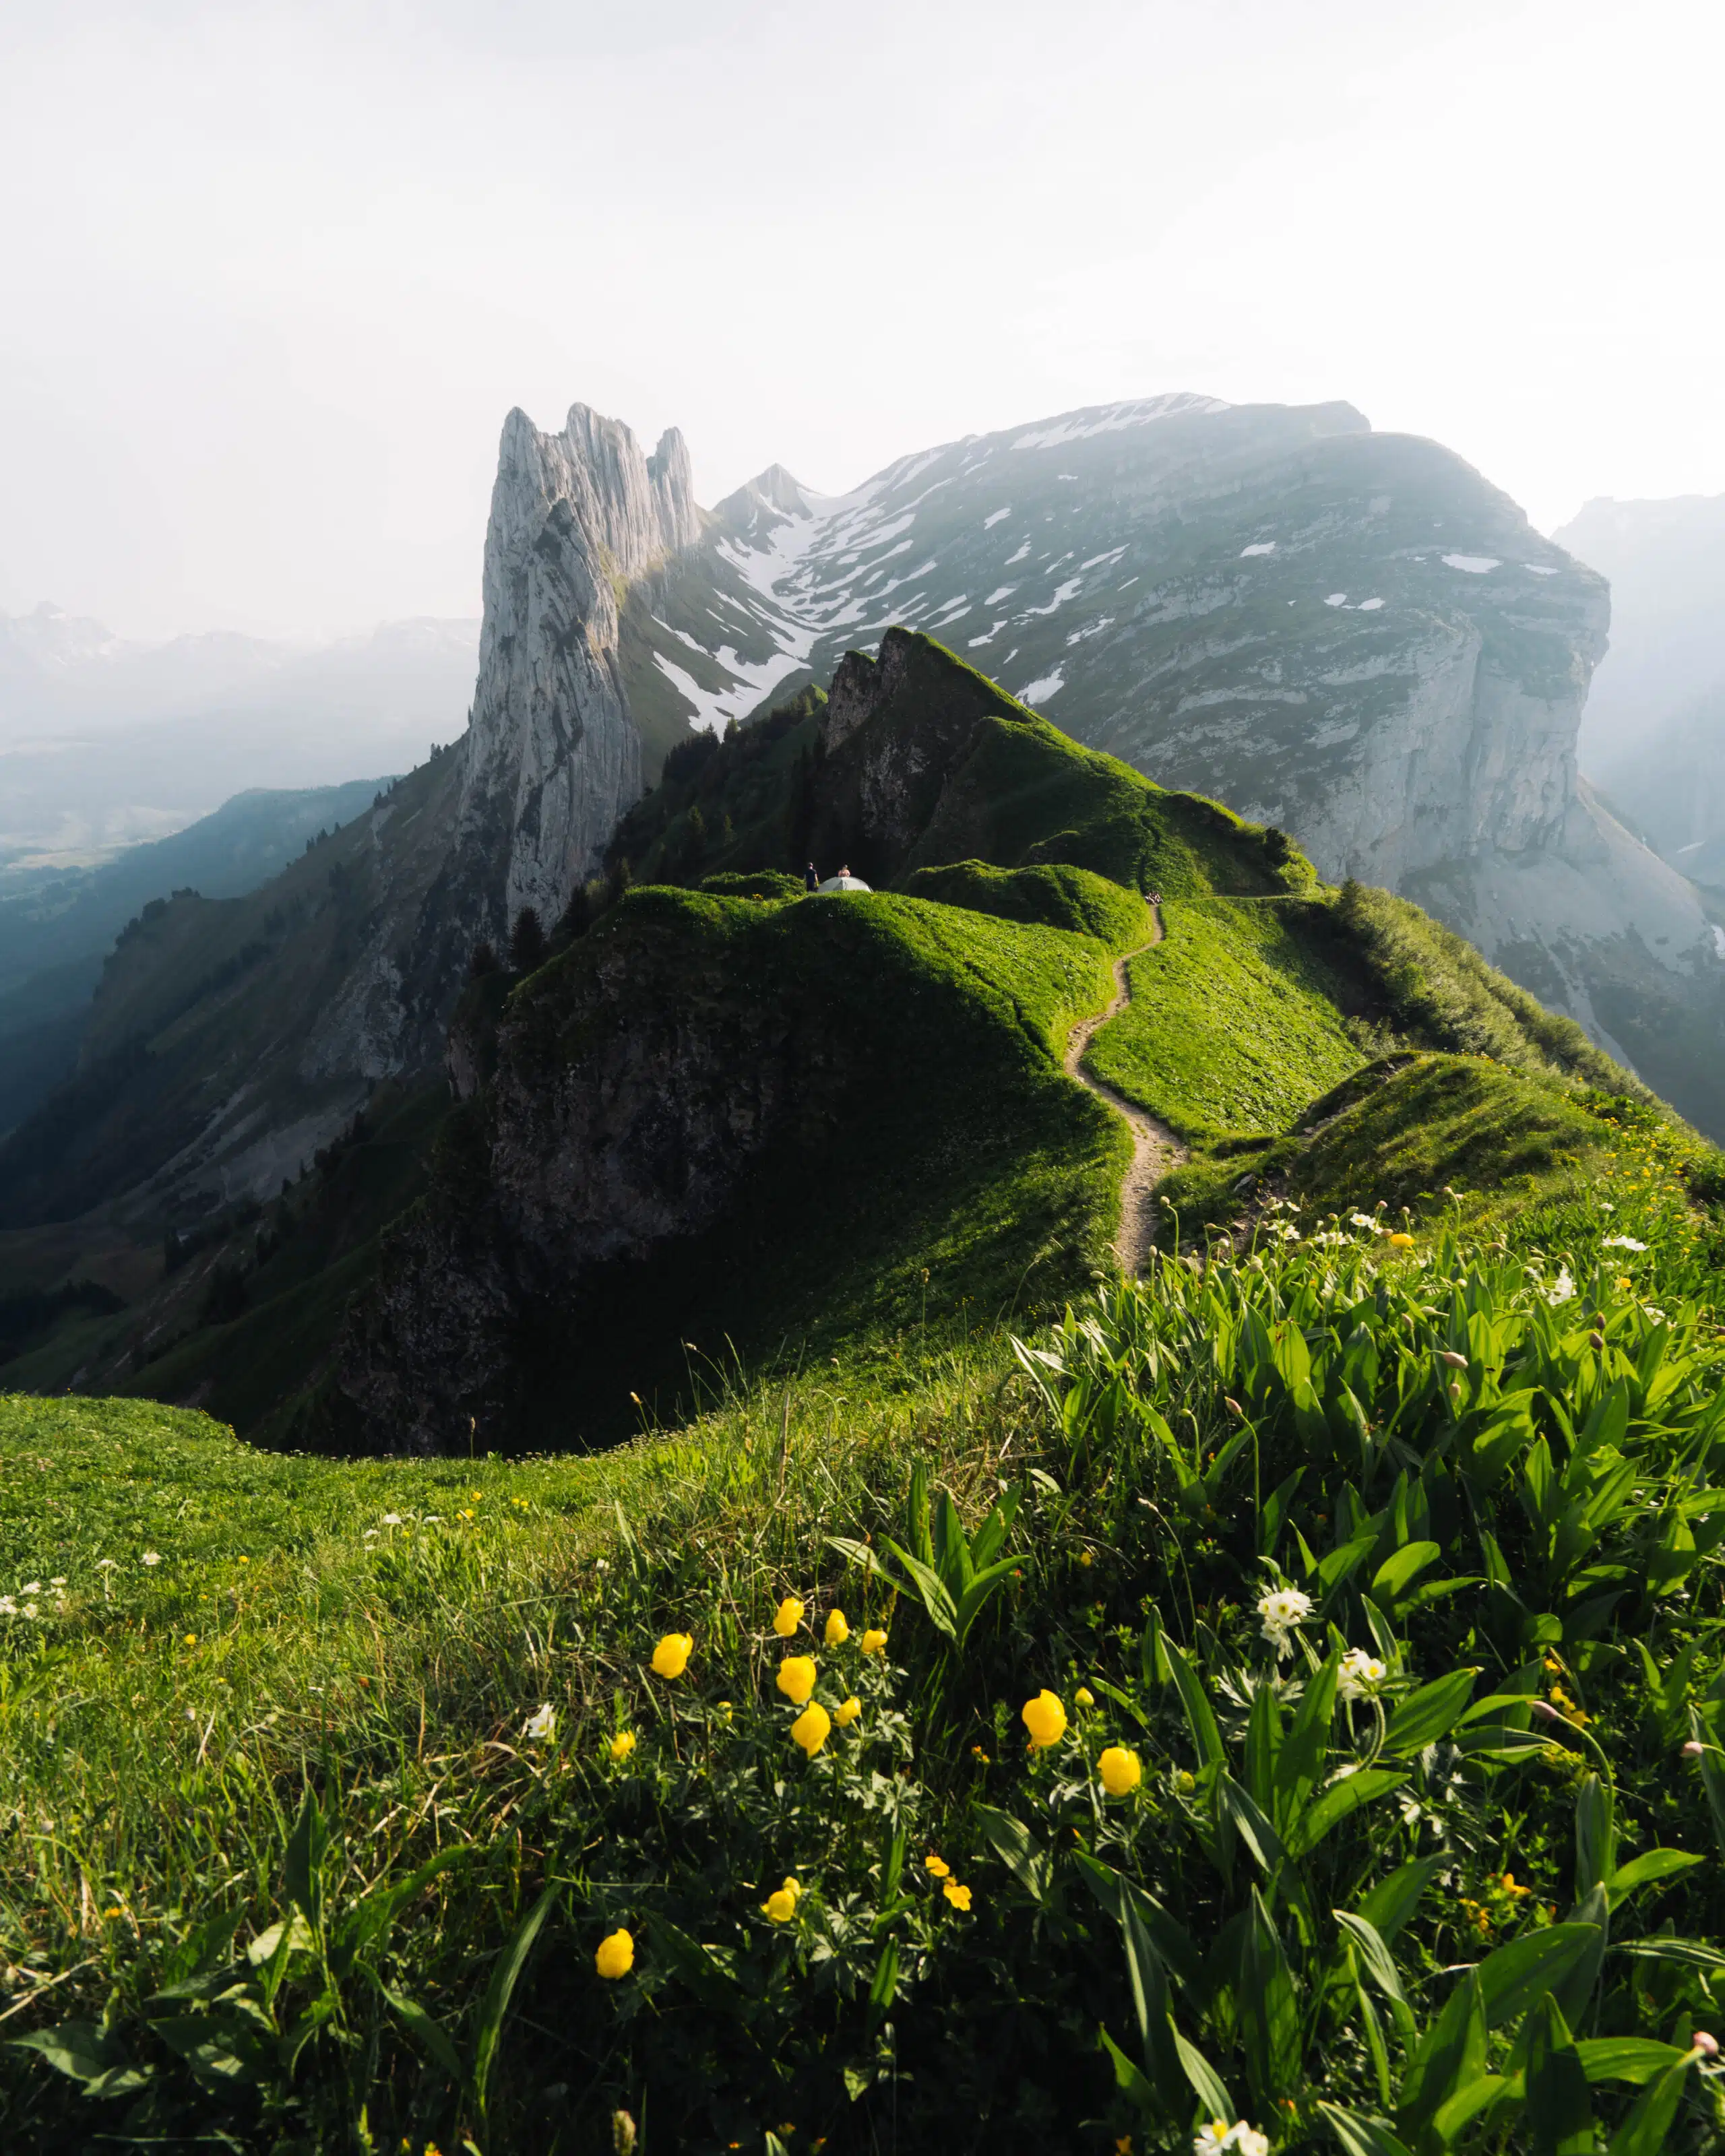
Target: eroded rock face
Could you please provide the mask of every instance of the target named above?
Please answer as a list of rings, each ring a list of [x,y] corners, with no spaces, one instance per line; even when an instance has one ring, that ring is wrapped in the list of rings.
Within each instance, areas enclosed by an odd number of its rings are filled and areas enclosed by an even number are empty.
[[[485,547],[483,634],[456,834],[457,870],[482,880],[488,869],[495,933],[525,904],[553,921],[581,879],[592,872],[619,816],[641,793],[640,737],[629,716],[618,665],[619,611],[624,585],[700,536],[701,516],[693,500],[688,453],[680,432],[667,431],[652,457],[644,456],[629,428],[576,404],[562,434],[541,434],[519,409],[511,413],[503,430]]]

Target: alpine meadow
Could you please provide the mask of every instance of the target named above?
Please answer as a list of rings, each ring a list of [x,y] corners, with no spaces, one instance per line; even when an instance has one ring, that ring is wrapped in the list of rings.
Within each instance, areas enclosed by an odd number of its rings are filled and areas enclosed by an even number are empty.
[[[1705,906],[1576,777],[1573,751],[1605,590],[1460,459],[1352,412],[1173,398],[1094,408],[901,460],[851,497],[812,497],[778,466],[709,513],[674,430],[655,449],[579,405],[558,434],[506,422],[487,547],[478,681],[467,732],[249,887],[143,905],[106,959],[69,1070],[0,1139],[0,2112],[5,2147],[451,2156],[1062,2151],[1204,2156],[1657,2156],[1725,2149],[1725,1188],[1717,1057],[1724,971]],[[1623,901],[1609,936],[1563,912],[1584,867]]]

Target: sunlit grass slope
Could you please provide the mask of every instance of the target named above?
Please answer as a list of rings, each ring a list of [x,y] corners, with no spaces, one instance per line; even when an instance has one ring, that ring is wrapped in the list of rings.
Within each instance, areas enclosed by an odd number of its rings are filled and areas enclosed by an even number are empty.
[[[1255,1254],[1101,1288],[1019,1358],[997,1337],[887,1392],[834,1370],[716,1396],[692,1427],[597,1460],[354,1463],[258,1455],[203,1418],[132,1402],[0,1402],[0,1950],[8,1990],[0,2104],[8,2146],[476,2149],[485,2156],[680,2148],[1189,2150],[1200,2121],[1244,2122],[1276,2150],[1537,2148],[1545,2073],[1562,2073],[1571,2116],[1635,2156],[1714,2147],[1715,2102],[1691,2034],[1710,2026],[1725,1908],[1725,1685],[1719,1681],[1725,1425],[1713,1241],[1661,1133],[1618,1117],[1591,1184],[1535,1246],[1296,1209]]]

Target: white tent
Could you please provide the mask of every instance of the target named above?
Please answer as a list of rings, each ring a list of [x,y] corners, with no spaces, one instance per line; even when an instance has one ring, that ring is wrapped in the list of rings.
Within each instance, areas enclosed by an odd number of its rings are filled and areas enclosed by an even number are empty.
[[[815,895],[825,895],[870,891],[871,886],[860,878],[846,874],[843,874],[828,879],[819,884]]]

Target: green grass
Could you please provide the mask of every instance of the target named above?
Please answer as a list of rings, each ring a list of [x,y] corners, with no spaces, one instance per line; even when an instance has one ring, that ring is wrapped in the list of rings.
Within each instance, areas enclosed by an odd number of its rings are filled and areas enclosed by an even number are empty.
[[[1060,1061],[1071,1024],[1106,1003],[1112,985],[1106,948],[1091,936],[891,894],[772,901],[649,886],[516,990],[506,1014],[495,1091],[457,1117],[424,1205],[395,1232],[383,1279],[411,1307],[424,1348],[398,1349],[393,1320],[361,1313],[365,1368],[399,1371],[403,1399],[430,1400],[439,1442],[464,1448],[470,1415],[489,1442],[534,1450],[614,1440],[633,1425],[634,1394],[670,1413],[687,1391],[688,1342],[706,1357],[772,1364],[812,1355],[897,1364],[978,1323],[1052,1307],[1105,1262],[1128,1143],[1119,1121],[1064,1075]],[[606,1099],[625,1174],[653,1188],[682,1161],[706,1162],[713,1120],[764,1135],[692,1231],[601,1263],[591,1255],[599,1231],[578,1208],[547,1219],[521,1161],[562,1158],[561,1102]],[[325,1401],[333,1422],[301,1427],[295,1441],[357,1447],[425,1440],[377,1406],[370,1378]],[[563,1284],[541,1299],[475,1311],[462,1284],[477,1265]],[[1123,907],[1069,880],[1116,927]],[[473,1383],[480,1365],[506,1373],[495,1393]],[[686,1126],[667,1116],[666,1101],[692,1102]],[[659,1072],[650,1092],[628,1074]]]
[[[1164,907],[1165,938],[1130,964],[1132,1003],[1095,1038],[1087,1062],[1096,1074],[1193,1139],[1279,1132],[1362,1060],[1341,1014],[1355,991],[1335,965],[1328,910],[1320,901],[1250,904],[1199,901],[1170,903]]]
[[[1040,924],[1090,936],[1116,953],[1137,947],[1149,934],[1149,921],[1142,900],[1133,892],[1093,872],[1063,865],[1003,870],[978,860],[916,870],[905,880],[907,896],[1018,921]]]
[[[1018,2145],[1187,2150],[1196,2105],[1161,2014],[1281,2151],[1347,2146],[1321,2105],[1387,2119],[1413,2148],[1438,2101],[1475,2087],[1497,2104],[1447,2146],[1532,2148],[1514,2069],[1553,1989],[1582,2100],[1621,2149],[1716,2147],[1713,2100],[1683,2046],[1715,2015],[1707,1987],[1725,1908],[1716,1768],[1678,1749],[1721,1737],[1721,1357],[1708,1230],[1682,1201],[1668,1137],[1618,1116],[1613,1198],[1582,1199],[1535,1250],[1421,1230],[1406,1252],[1310,1209],[1245,1261],[1103,1287],[1022,1363],[993,1335],[893,1390],[838,1371],[720,1394],[694,1424],[597,1460],[341,1462],[258,1455],[204,1419],[132,1401],[0,1400],[0,1589],[37,1613],[0,1620],[0,1928],[12,2035],[49,2045],[0,2054],[0,2118],[20,2148],[191,2143],[270,2151],[471,2145],[486,2156],[604,2150],[625,2107],[646,2147],[939,2150]],[[959,1548],[1011,1485],[1004,1575],[960,1645],[941,1630],[937,1589],[895,1595],[829,1538],[918,1548],[916,1476],[953,1493],[921,1545],[930,1577],[960,1581]],[[804,1759],[774,1675],[787,1652],[813,1654],[827,1712],[855,1695],[862,1713]],[[1279,1660],[1253,1605],[1279,1576],[1318,1599]],[[1476,2039],[1421,2070],[1476,1963],[1492,2002]],[[1378,1657],[1384,1706],[1326,1704],[1344,1647]],[[1332,1909],[1369,1914],[1404,2010],[1355,1962]],[[1050,1750],[1026,1758],[1019,1706],[1048,1688],[1068,1719]],[[651,1673],[652,1643],[673,1630],[695,1640],[683,1678]],[[628,1977],[602,1979],[594,1948],[621,1924],[635,1943]],[[1137,1789],[1104,1795],[1103,1747],[1137,1755]],[[803,1889],[787,1926],[760,1910],[786,1874]],[[922,1861],[936,1851],[971,1902],[956,1908]],[[787,1593],[807,1603],[784,1641],[768,1621]]]

